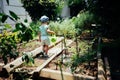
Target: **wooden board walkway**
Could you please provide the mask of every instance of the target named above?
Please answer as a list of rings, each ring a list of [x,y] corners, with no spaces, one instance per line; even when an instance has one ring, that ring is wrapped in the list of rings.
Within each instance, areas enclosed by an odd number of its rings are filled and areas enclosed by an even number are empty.
[[[22,61],[22,57],[24,56],[22,56],[9,63],[4,66],[3,65],[2,71],[6,74],[10,74],[10,72],[14,70],[14,69],[18,67],[24,63],[24,61]],[[42,47],[38,47],[40,48],[37,48],[34,50],[30,52],[27,52],[27,55],[32,55],[30,56],[34,57],[39,54],[42,50]],[[49,49],[53,48],[53,47],[63,41],[65,39],[63,37],[59,37],[56,42],[55,44],[51,44],[49,47]],[[11,66],[12,64],[12,68]]]
[[[62,80],[61,73],[60,71],[48,69],[47,68],[43,68],[45,69],[42,69],[39,75],[41,77],[50,78],[56,80]],[[91,76],[86,75],[74,74],[67,72],[62,72],[63,76],[63,79],[66,80],[96,80],[96,78]]]
[[[58,54],[59,56],[62,52],[63,51],[65,50],[65,46],[64,48],[62,44],[58,44],[60,43],[64,40],[62,39],[60,39],[57,43],[53,44],[49,47],[50,49],[48,52],[50,56],[50,58],[49,58],[42,63],[42,64],[37,67],[35,67],[35,69],[28,74],[32,75],[33,79],[37,80],[36,79],[36,78],[43,77],[49,78],[57,80],[62,80],[61,73],[60,71],[54,70],[49,69],[45,68],[55,57],[57,57]],[[91,76],[86,75],[74,74],[67,72],[62,72],[64,80],[96,80],[96,78]],[[4,69],[8,72],[6,73],[9,73],[16,68],[20,66],[23,62],[22,63],[21,58],[19,58],[16,60],[17,66],[15,66],[15,67],[11,69],[10,66],[10,64],[8,65],[7,63],[6,67],[5,65],[3,69]],[[42,47],[38,48],[30,52],[28,52],[28,55],[31,55],[32,52],[33,53],[35,54],[32,54],[32,58],[33,57],[34,57],[41,52],[42,48],[40,48]],[[67,44],[68,47],[72,42],[70,39]],[[13,61],[13,63],[11,61],[11,65],[12,64],[15,64],[15,61]],[[19,66],[18,64],[19,62]]]
[[[46,61],[44,61],[46,62],[36,68],[36,70],[35,70],[30,74],[33,74],[33,79],[37,80],[36,79],[36,78],[43,77],[52,79],[57,80],[62,80],[61,73],[61,71],[57,70],[53,70],[45,68],[55,57],[55,56],[59,55],[63,50],[64,52],[64,48],[59,50],[60,49],[56,46],[48,51],[50,51],[50,53],[53,52],[57,53],[54,55]],[[64,80],[96,80],[96,78],[91,76],[86,75],[74,74],[67,72],[62,72]],[[68,47],[72,42],[70,39],[67,44]],[[56,51],[55,51],[55,47],[56,49]],[[55,52],[57,51],[59,52]],[[57,49],[58,48],[58,50]]]
[[[34,77],[36,77],[44,67],[48,65],[54,58],[62,52],[62,49],[60,48],[55,48],[56,53],[53,55],[48,59],[41,65],[36,68],[37,69],[33,71],[29,74],[33,74]]]
[[[63,50],[64,52],[65,47],[62,47],[62,43],[60,44],[56,46],[55,46],[48,51],[49,55],[53,55],[41,65],[36,68],[37,69],[33,71],[29,74],[33,74],[33,76],[40,74],[40,71],[48,65],[56,56],[61,54],[62,52]],[[73,41],[72,40],[68,40],[67,44],[65,45],[69,46]]]

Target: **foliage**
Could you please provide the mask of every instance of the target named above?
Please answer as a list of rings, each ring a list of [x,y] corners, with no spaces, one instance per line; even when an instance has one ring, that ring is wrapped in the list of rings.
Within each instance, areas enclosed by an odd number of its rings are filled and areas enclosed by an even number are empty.
[[[38,21],[36,22],[34,22],[30,23],[30,26],[33,31],[33,37],[37,36],[38,34],[39,27],[41,23]]]
[[[51,30],[55,31],[56,35],[64,35],[64,36],[69,38],[73,38],[75,34],[75,26],[72,21],[71,19],[66,19],[61,22],[57,21],[59,22],[51,22],[50,25]]]
[[[3,24],[4,24],[5,28],[3,29],[11,29],[9,28],[14,29],[12,28],[11,27],[9,24],[5,24],[4,22],[9,18],[15,22],[16,22],[15,27],[16,28],[12,31],[15,32],[19,32],[19,34],[18,35],[22,43],[22,41],[28,41],[30,41],[28,40],[33,39],[33,35],[32,34],[33,30],[29,27],[29,23],[28,25],[26,18],[24,21],[24,22],[19,21],[20,18],[12,11],[9,11],[10,15],[10,16],[3,13],[0,14],[1,18],[0,16],[0,19],[2,23]],[[26,36],[27,36],[27,37],[26,38]]]
[[[90,27],[92,23],[95,23],[94,18],[94,14],[93,14],[88,11],[83,11],[81,12],[76,16],[78,17],[74,17],[70,19],[66,19],[62,21],[60,21],[50,22],[50,28],[54,31],[56,31],[54,32],[58,35],[65,35],[65,37],[73,38],[75,35],[76,32],[79,36],[81,34],[83,30]]]
[[[77,53],[76,52],[73,54],[69,63],[67,63],[67,66],[70,67],[72,72],[74,72],[78,66],[79,65],[83,63],[84,62],[91,61],[89,60],[93,59],[94,55],[95,55],[96,51],[93,50],[92,47],[93,42],[92,41],[90,42],[84,41],[80,41],[79,45],[80,51],[81,52]],[[89,43],[89,44],[88,45],[88,43]]]
[[[32,29],[29,27],[25,27],[27,26],[23,23],[19,22],[17,23],[16,23],[15,27],[17,28],[13,30],[13,33],[12,31],[10,32],[7,31],[7,29],[12,29],[11,25],[7,24],[4,24],[4,30],[0,37],[0,53],[3,59],[5,64],[9,63],[8,62],[8,58],[7,58],[9,55],[10,59],[13,58],[14,58],[14,59],[18,57],[17,46],[18,43],[25,41],[30,41],[28,40],[33,39],[32,33]],[[11,17],[13,20],[14,18],[14,14],[13,16],[12,14],[13,18]],[[16,20],[17,18],[18,17],[15,18]]]
[[[56,5],[57,3],[55,11],[57,15],[56,17],[60,17],[62,9],[63,9],[64,5],[64,1],[62,0],[55,0]]]
[[[71,15],[72,17],[77,15],[81,10],[87,10],[91,12],[96,15],[96,18],[95,19],[98,24],[101,24],[101,26],[97,26],[97,30],[96,28],[97,31],[100,30],[98,31],[103,34],[101,35],[107,37],[111,38],[115,38],[118,39],[116,38],[120,37],[120,33],[119,29],[120,30],[119,26],[120,24],[119,25],[120,19],[120,12],[117,11],[120,9],[119,4],[117,1],[110,0],[112,1],[106,0],[107,1],[101,0],[68,0],[69,2],[70,7],[71,11]],[[83,6],[82,4],[83,2]],[[80,5],[77,5],[78,4]]]
[[[71,17],[77,16],[78,13],[82,10],[86,10],[86,7],[85,0],[68,0],[68,4],[70,8],[70,11]]]
[[[8,57],[10,57],[10,60],[12,58],[16,59],[17,58],[19,54],[16,49],[17,49],[17,47],[16,43],[20,42],[19,41],[18,36],[18,32],[14,32],[14,33],[6,31],[9,29],[13,29],[12,28],[10,24],[4,23],[4,22],[9,18],[14,21],[19,19],[19,18],[13,11],[9,11],[10,15],[10,16],[3,13],[0,13],[0,25],[3,25],[4,26],[3,29],[4,30],[2,34],[0,34],[1,35],[0,38],[0,56],[2,56],[2,60],[3,59],[5,64],[9,63],[8,62]],[[9,3],[9,0],[7,0],[7,3]]]
[[[70,5],[82,3],[85,1],[83,0],[68,0],[68,4]]]
[[[27,41],[28,43],[28,41],[33,39],[33,32],[32,28],[26,25],[27,23],[17,22],[19,23],[16,23],[15,27],[17,28],[13,31],[18,31],[19,33],[19,35],[18,35],[21,41],[19,42]]]
[[[32,66],[33,66],[34,62],[34,58],[33,60],[32,55],[29,55],[25,53],[24,54],[22,57],[22,61],[25,61],[25,65]]]
[[[95,23],[94,18],[95,17],[94,14],[88,11],[82,11],[76,16],[78,17],[73,17],[72,20],[74,22],[76,30],[77,30],[77,34],[81,34],[81,32],[85,29],[90,27],[92,23]]]
[[[92,60],[94,55],[95,55],[96,52],[94,51],[92,51],[88,53],[80,56],[79,57],[77,53],[76,53],[72,56],[71,61],[69,66],[70,66],[72,72],[74,72],[78,66],[79,65],[83,63],[84,62],[86,62]]]
[[[39,20],[39,18],[43,15],[47,15],[50,19],[54,20],[56,18],[57,14],[56,11],[57,13],[57,5],[59,5],[55,3],[55,0],[21,0],[22,4],[23,2],[23,7],[24,7],[31,17],[33,21],[35,21]]]
[[[10,59],[13,58],[14,58],[14,59],[18,57],[19,54],[18,53],[16,49],[17,49],[17,43],[25,41],[28,41],[33,38],[32,34],[33,30],[29,27],[30,26],[26,24],[28,24],[26,19],[25,18],[24,22],[20,22],[19,20],[21,19],[17,16],[17,14],[12,11],[9,11],[9,14],[11,15],[3,14],[5,13],[0,13],[0,27],[2,24],[3,30],[4,30],[2,34],[0,34],[0,56],[2,56],[2,60],[3,58],[5,64],[9,63],[8,62],[8,57],[10,57]],[[11,25],[4,22],[8,19],[8,18],[15,22],[16,23],[15,25],[15,29],[13,29]],[[6,0],[8,4],[9,6],[9,0]],[[9,30],[10,32],[7,31]]]
[[[17,47],[16,44],[19,40],[17,36],[18,35],[17,31],[16,33],[12,33],[5,31],[4,32],[2,35],[1,37],[0,35],[0,55],[2,56],[2,60],[3,59],[5,64],[9,63],[8,62],[8,58],[7,58],[9,55],[10,59],[12,58],[16,59],[18,56],[19,55],[17,51],[16,52]]]

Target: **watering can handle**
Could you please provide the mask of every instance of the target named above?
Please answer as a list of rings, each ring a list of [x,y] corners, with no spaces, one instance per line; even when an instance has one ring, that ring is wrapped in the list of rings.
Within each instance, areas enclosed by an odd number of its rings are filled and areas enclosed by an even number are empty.
[[[52,37],[56,37],[56,35],[54,34],[52,34]]]

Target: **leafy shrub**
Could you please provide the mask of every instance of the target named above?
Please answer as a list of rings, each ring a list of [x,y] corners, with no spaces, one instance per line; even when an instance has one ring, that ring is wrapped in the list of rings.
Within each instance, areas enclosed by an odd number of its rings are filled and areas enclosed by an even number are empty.
[[[75,27],[77,31],[78,34],[82,34],[81,33],[85,28],[86,30],[86,26],[87,28],[91,26],[92,23],[95,23],[94,18],[94,14],[93,14],[88,11],[82,11],[76,16],[78,17],[73,17],[72,20],[75,25]]]
[[[25,65],[31,66],[35,66],[33,65],[34,63],[34,58],[33,60],[32,55],[29,55],[25,53],[24,54],[22,57],[22,61],[25,61]]]
[[[55,31],[56,35],[64,35],[65,37],[69,37],[73,38],[75,34],[76,30],[75,32],[75,26],[72,21],[71,19],[66,19],[61,22],[57,21],[59,22],[55,21],[57,22],[51,22],[50,25],[51,30]]]
[[[89,42],[85,41],[80,41],[79,45],[80,51],[79,53],[78,51],[78,53],[74,51],[74,52],[71,58],[70,62],[66,63],[68,64],[66,65],[70,67],[72,72],[74,72],[78,66],[84,62],[90,61],[90,60],[94,59],[94,55],[96,54],[96,50],[95,52],[92,48],[93,41]],[[88,43],[89,43],[89,44],[88,45]]]
[[[8,58],[7,58],[9,55],[10,59],[12,58],[16,59],[17,58],[19,54],[16,49],[17,49],[17,45],[16,45],[19,41],[18,36],[17,38],[18,33],[17,32],[13,33],[5,31],[4,31],[2,35],[1,37],[0,35],[0,55],[2,56],[2,60],[3,59],[5,64],[9,63],[8,62]]]
[[[34,22],[30,23],[30,27],[32,28],[33,32],[33,37],[36,37],[38,35],[39,25],[40,27],[40,22],[38,21],[36,22]]]
[[[18,55],[17,48],[17,43],[25,41],[30,41],[28,40],[33,39],[32,31],[33,33],[33,31],[29,26],[26,19],[22,22],[19,21],[20,18],[12,11],[9,11],[9,14],[11,15],[7,15],[3,13],[0,13],[0,25],[2,25],[4,29],[3,33],[1,34],[0,35],[0,56],[2,56],[2,60],[3,58],[5,64],[9,63],[8,62],[8,57],[10,57],[10,59],[13,58],[14,58],[14,59],[18,57],[19,53]],[[10,24],[6,24],[5,21],[9,18],[16,23],[15,25],[15,29],[12,28]],[[7,31],[10,29],[10,32]],[[8,1],[10,0],[6,0]]]

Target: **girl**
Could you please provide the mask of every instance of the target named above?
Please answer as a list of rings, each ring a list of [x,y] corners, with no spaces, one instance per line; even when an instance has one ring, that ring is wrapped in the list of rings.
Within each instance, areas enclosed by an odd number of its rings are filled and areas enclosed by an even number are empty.
[[[48,48],[50,44],[50,39],[49,41],[48,33],[53,34],[54,34],[54,31],[51,31],[48,27],[49,22],[49,18],[48,17],[44,15],[44,17],[43,15],[40,19],[41,23],[41,26],[39,28],[39,40],[41,43],[43,47],[43,55],[44,57],[48,57]]]

